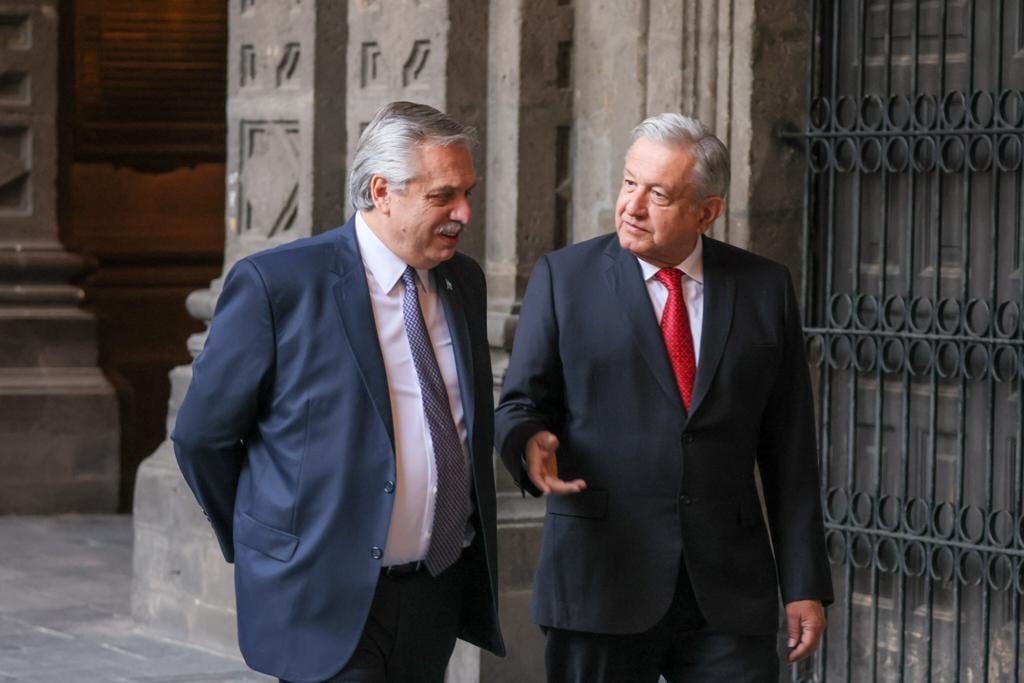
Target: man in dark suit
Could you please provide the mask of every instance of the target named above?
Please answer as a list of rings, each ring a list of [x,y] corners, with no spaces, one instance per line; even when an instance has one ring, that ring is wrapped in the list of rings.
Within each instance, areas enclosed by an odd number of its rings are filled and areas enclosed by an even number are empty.
[[[542,547],[535,578],[532,617],[545,631],[548,681],[658,681],[773,681],[777,679],[778,594],[785,603],[791,662],[809,655],[817,645],[825,625],[823,605],[833,599],[821,517],[812,399],[798,308],[785,267],[704,236],[723,210],[729,174],[727,149],[697,121],[674,113],[649,118],[635,129],[616,208],[616,232],[551,253],[538,261],[527,289],[496,420],[497,446],[512,475],[533,495],[549,494]],[[755,478],[755,464],[760,473],[770,535],[764,524]]]
[[[343,227],[240,260],[227,276],[204,350],[193,365],[193,379],[172,435],[180,468],[213,527],[226,560],[234,562],[240,647],[250,667],[292,681],[441,681],[457,636],[497,654],[505,653],[497,619],[495,499],[492,458],[492,378],[485,325],[485,279],[477,263],[455,251],[460,233],[470,218],[468,196],[476,181],[470,154],[473,132],[432,107],[399,101],[382,109],[363,132],[350,169],[350,198],[357,212]]]

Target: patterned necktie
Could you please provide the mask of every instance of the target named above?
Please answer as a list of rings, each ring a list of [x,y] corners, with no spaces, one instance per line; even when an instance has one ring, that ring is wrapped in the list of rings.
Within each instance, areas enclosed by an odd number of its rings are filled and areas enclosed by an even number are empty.
[[[668,289],[668,297],[661,321],[661,327],[666,347],[676,379],[684,407],[689,411],[696,371],[696,361],[691,328],[682,285],[682,272],[674,268],[662,268],[654,275]]]
[[[421,391],[424,412],[433,444],[437,479],[437,487],[429,548],[424,562],[431,575],[436,576],[456,561],[461,554],[469,511],[470,489],[468,466],[451,412],[448,395],[421,312],[416,284],[418,276],[411,266],[401,276],[404,284],[403,313],[405,327]]]

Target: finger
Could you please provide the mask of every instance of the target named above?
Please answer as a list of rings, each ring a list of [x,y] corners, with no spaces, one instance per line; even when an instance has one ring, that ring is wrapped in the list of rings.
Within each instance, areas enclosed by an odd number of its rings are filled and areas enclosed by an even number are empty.
[[[823,630],[823,626],[817,625],[805,624],[801,633],[799,645],[791,651],[788,658],[790,662],[797,662],[811,655],[817,649]]]
[[[798,613],[791,613],[787,610],[787,629],[788,637],[787,646],[792,649],[799,644],[801,636],[801,615]]]
[[[543,494],[550,494],[550,488],[547,484],[548,477],[545,473],[541,458],[535,461],[530,463],[528,467],[527,473],[531,481]]]
[[[567,482],[554,477],[548,477],[547,482],[551,494],[562,495],[577,493],[583,491],[586,487],[585,481],[581,479],[577,479]]]

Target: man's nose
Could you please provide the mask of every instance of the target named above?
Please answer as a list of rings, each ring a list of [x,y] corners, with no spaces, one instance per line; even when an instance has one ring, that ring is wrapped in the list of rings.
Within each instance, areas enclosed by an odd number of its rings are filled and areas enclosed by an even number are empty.
[[[646,208],[646,194],[639,190],[628,197],[625,208],[628,213],[633,216],[641,216],[644,212]]]
[[[464,224],[468,224],[470,220],[472,211],[467,197],[463,196],[457,201],[450,214],[450,220]]]

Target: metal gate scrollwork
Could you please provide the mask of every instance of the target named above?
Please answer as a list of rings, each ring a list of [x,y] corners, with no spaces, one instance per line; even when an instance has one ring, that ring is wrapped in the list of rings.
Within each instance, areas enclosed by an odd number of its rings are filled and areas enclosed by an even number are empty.
[[[1021,617],[1024,588],[1024,459],[1022,455],[1024,352],[1024,240],[1021,233],[1024,210],[1024,11],[1020,0],[812,0],[808,114],[802,137],[807,163],[802,291],[806,339],[816,385],[822,459],[821,486],[836,593],[822,650],[810,664],[794,670],[794,681],[1018,681],[1023,673]]]

